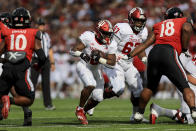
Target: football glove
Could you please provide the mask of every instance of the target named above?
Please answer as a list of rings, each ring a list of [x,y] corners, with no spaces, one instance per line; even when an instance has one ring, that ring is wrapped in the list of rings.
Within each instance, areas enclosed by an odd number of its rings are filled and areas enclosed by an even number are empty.
[[[87,64],[89,62],[91,58],[90,57],[89,55],[85,53],[81,53],[80,58],[81,56],[81,60],[82,58]]]

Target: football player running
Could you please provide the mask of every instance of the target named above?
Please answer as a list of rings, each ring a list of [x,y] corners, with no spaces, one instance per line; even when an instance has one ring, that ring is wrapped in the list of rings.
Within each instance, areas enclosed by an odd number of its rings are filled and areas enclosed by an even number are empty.
[[[1,26],[1,37],[3,40],[0,45],[0,54],[4,53],[5,55],[5,60],[3,64],[3,71],[0,78],[0,94],[2,105],[3,103],[2,114],[2,115],[5,120],[8,116],[9,111],[10,107],[10,104],[14,104],[20,106],[29,106],[33,104],[34,100],[34,88],[29,75],[30,64],[33,52],[36,52],[39,58],[41,64],[45,63],[46,57],[41,47],[41,32],[36,29],[34,29],[30,28],[31,22],[31,17],[29,11],[24,8],[21,7],[16,9],[12,12],[12,28],[8,28],[4,26]],[[13,85],[15,88],[16,92],[14,96],[9,98],[8,94],[10,90]],[[28,124],[31,125],[31,123]]]
[[[131,92],[131,101],[133,105],[132,117],[131,115],[130,119],[131,120],[129,121],[134,122],[133,116],[138,109],[139,98],[140,94],[143,89],[142,82],[142,80],[138,71],[134,66],[133,64],[133,60],[131,59],[126,59],[126,55],[132,51],[135,47],[139,45],[147,39],[148,31],[145,25],[147,19],[145,14],[143,10],[139,7],[136,7],[129,11],[128,16],[129,23],[117,23],[114,27],[114,35],[112,40],[112,44],[116,44],[117,46],[117,50],[116,54],[117,62],[115,68],[112,68],[104,67],[104,71],[107,75],[108,76],[112,86],[112,88],[105,90],[104,94],[104,98],[110,98],[114,96],[115,96],[119,97],[124,91],[125,87],[125,83],[127,84],[128,88]],[[87,111],[98,104],[98,101],[92,100],[94,99],[89,99],[88,104],[84,107],[85,111]],[[140,52],[139,58],[145,63],[146,63],[147,58],[145,53],[144,50],[141,54]],[[147,122],[147,120],[144,121]]]
[[[151,120],[150,122],[151,124],[155,124],[156,120],[159,116],[165,116],[173,119],[179,121],[177,122],[183,123],[194,124],[194,120],[192,119],[190,109],[187,104],[183,98],[182,93],[178,90],[177,90],[179,94],[181,101],[181,107],[179,110],[175,110],[163,108],[153,103],[151,106],[150,111],[151,109],[150,120]],[[189,50],[190,53],[188,54],[183,53],[180,55],[180,59],[187,73],[187,76],[189,83],[190,88],[193,90],[194,94],[196,94],[196,44],[195,44],[192,49]]]
[[[81,93],[80,99],[79,106],[76,107],[76,115],[78,119],[81,123],[85,125],[88,124],[88,121],[85,114],[86,113],[84,110],[84,106],[88,99],[90,95],[91,95],[94,100],[97,101],[102,101],[103,99],[104,85],[104,79],[102,75],[102,65],[108,66],[112,68],[112,66],[115,66],[116,60],[116,56],[115,54],[117,46],[114,44],[116,43],[110,44],[110,41],[113,35],[113,31],[111,22],[107,20],[100,20],[96,26],[96,32],[86,31],[85,32],[81,34],[79,38],[81,42],[74,46],[72,50],[71,49],[70,54],[77,57],[81,57],[81,59],[77,64],[76,70],[84,85],[84,87]]]

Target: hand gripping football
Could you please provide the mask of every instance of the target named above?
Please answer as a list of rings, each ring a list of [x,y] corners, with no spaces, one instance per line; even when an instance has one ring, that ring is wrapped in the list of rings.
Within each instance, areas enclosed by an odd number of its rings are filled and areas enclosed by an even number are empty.
[[[101,56],[101,52],[98,50],[92,50],[91,53],[91,59],[93,59],[93,60],[98,62]]]

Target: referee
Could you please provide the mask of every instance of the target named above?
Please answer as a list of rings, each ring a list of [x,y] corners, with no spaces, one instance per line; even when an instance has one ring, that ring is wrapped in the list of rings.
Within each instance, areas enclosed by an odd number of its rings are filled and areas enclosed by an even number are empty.
[[[44,19],[40,18],[37,21],[38,28],[42,33],[42,39],[41,41],[42,47],[47,58],[47,59],[44,65],[38,69],[39,68],[35,68],[36,66],[33,66],[33,68],[31,68],[31,73],[32,81],[34,85],[34,87],[36,87],[39,75],[40,73],[41,75],[42,81],[41,81],[43,97],[44,105],[46,110],[53,110],[57,109],[52,104],[50,88],[50,70],[53,71],[55,70],[55,67],[53,55],[53,51],[51,47],[51,41],[49,36],[47,32],[46,34],[46,27]],[[38,63],[38,59],[36,55],[34,55],[34,57],[32,59],[32,63],[35,65]]]

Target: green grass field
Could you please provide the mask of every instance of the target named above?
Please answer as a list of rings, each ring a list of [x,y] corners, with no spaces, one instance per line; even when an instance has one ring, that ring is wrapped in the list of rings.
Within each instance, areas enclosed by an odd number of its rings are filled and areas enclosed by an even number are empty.
[[[124,131],[129,130],[162,130],[166,131],[181,130],[196,130],[196,125],[185,125],[178,124],[171,120],[167,118],[162,117],[158,119],[156,125],[144,124],[133,124],[129,123],[129,118],[131,114],[132,109],[129,100],[119,99],[113,98],[115,99],[106,100],[100,104],[96,108],[93,116],[88,116],[89,125],[85,126],[80,125],[79,121],[75,118],[75,109],[78,103],[78,99],[70,99],[60,100],[58,99],[53,101],[53,102],[57,109],[54,111],[45,111],[43,105],[42,99],[36,99],[35,102],[31,108],[33,112],[33,127],[25,127],[21,126],[23,122],[23,113],[21,108],[15,106],[11,106],[11,111],[10,111],[8,119],[0,121],[0,131],[5,130],[12,130],[17,131],[21,130],[28,131],[26,130],[45,131],[62,131],[81,130],[86,131],[90,130],[97,131],[109,131],[120,130]],[[175,100],[153,100],[149,103],[153,102],[165,107],[171,108],[175,109],[179,107],[179,101]],[[145,115],[148,119],[149,112],[149,104],[146,110]]]

